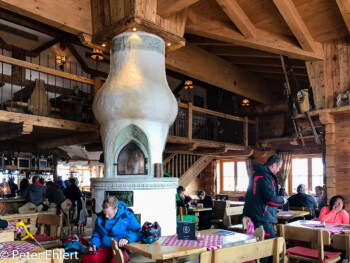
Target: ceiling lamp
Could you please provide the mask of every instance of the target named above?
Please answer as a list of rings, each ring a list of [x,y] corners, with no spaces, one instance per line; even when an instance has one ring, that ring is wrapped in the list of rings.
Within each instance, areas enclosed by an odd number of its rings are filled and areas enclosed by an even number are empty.
[[[91,57],[93,59],[97,61],[103,60],[103,54],[102,50],[97,49],[93,49],[93,51]]]
[[[187,80],[186,82],[185,80],[185,84],[184,88],[187,89],[193,89],[194,85],[193,87],[193,82],[191,80]]]
[[[249,104],[249,100],[247,99],[243,99],[242,101],[242,105],[243,107],[247,107],[251,104]]]

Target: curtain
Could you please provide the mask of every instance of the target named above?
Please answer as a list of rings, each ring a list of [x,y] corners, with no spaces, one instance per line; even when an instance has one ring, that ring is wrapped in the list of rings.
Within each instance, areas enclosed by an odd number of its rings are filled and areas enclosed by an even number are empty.
[[[292,152],[279,152],[279,157],[282,159],[283,163],[280,171],[281,179],[280,183],[281,187],[285,187],[286,181],[288,177],[290,171],[292,158]]]
[[[252,162],[253,158],[251,157],[250,157],[246,159],[246,165],[247,173],[249,178],[252,176],[253,172],[253,160]]]

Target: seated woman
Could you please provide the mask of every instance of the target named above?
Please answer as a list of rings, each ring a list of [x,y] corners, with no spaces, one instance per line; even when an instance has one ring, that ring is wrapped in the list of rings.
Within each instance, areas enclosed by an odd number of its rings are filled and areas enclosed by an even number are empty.
[[[199,225],[198,223],[199,230],[210,229],[211,227],[211,221],[213,213],[213,211],[202,211],[204,212],[200,212],[199,217]],[[203,207],[208,208],[212,208],[213,210],[214,205],[212,197],[208,195],[202,190],[201,189],[198,193],[199,200],[198,203],[203,203]]]
[[[89,248],[89,254],[85,255],[82,260],[82,263],[99,263],[108,262],[115,263],[111,246],[111,238],[115,239],[122,251],[125,263],[129,260],[129,251],[123,248],[126,244],[134,242],[139,239],[141,226],[136,220],[132,212],[129,211],[125,203],[120,201],[114,196],[109,196],[104,200],[102,206],[104,212],[99,214],[96,220],[91,242]]]
[[[346,210],[344,210],[345,206],[344,204],[344,200],[343,196],[337,195],[339,196],[333,196],[330,201],[330,205],[328,206],[323,207],[320,213],[319,219],[322,223],[324,221],[327,223],[336,223],[349,224],[349,215]]]

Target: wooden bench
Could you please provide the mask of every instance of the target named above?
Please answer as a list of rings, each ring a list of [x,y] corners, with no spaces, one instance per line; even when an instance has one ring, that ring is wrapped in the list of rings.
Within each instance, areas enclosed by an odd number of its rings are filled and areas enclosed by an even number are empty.
[[[327,245],[327,246],[331,245],[330,233],[328,231],[319,229],[311,229],[303,227],[298,227],[283,225],[278,225],[279,231],[280,236],[285,238],[286,241],[291,240],[296,241],[294,240],[301,241],[311,243],[311,245],[317,253],[318,257],[316,258],[309,257],[310,253],[311,253],[308,248],[304,249],[303,253],[300,254],[299,247],[289,248],[287,251],[288,255],[287,256],[288,258],[310,262],[326,262],[328,263],[332,262],[336,262],[340,260],[340,256],[328,258],[326,260],[325,255],[324,246]],[[296,249],[298,249],[298,254],[296,254]]]
[[[230,217],[235,216],[242,215],[243,213],[243,206],[238,206],[236,207],[227,207],[225,210],[224,216],[224,220],[223,224],[225,225],[226,229],[231,230],[237,228],[235,224],[234,226],[232,223],[232,218]]]
[[[285,256],[285,242],[283,237],[277,237],[279,238],[270,239],[253,243],[246,244],[242,245],[225,248],[212,251],[213,258],[206,254],[202,253],[200,257],[207,259],[203,262],[222,263],[222,262],[229,263],[236,263],[250,261],[255,260],[266,257],[273,256],[273,262],[276,263],[280,262],[284,262]]]
[[[62,243],[60,239],[62,227],[62,215],[44,214],[39,214],[38,217],[37,221],[39,229],[39,235],[41,236],[43,235],[52,238],[56,238],[56,239],[48,241],[43,240],[43,241],[39,243],[45,248],[53,248],[58,247],[62,245]]]
[[[2,220],[5,220],[9,222],[16,222],[23,221],[25,224],[28,230],[32,235],[36,234],[38,229],[36,227],[39,214],[47,214],[49,215],[53,213],[51,212],[42,212],[38,213],[34,213],[20,214],[15,214],[4,216],[1,217]],[[14,238],[16,234],[14,229],[4,229],[7,231],[2,230],[2,233],[9,232],[11,232]],[[23,230],[21,234],[21,236],[25,236],[26,234],[24,230]],[[11,235],[9,234],[2,234],[5,235]]]
[[[225,209],[228,207],[230,207],[230,201],[222,201],[214,200],[214,209],[213,207],[214,213],[212,220],[211,218],[211,223],[214,224],[215,228],[220,228],[220,226],[223,227],[224,217],[225,213]]]

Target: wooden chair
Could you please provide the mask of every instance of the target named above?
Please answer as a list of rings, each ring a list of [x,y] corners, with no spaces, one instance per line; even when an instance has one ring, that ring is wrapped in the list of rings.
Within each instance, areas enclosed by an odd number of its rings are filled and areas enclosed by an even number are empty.
[[[183,221],[183,216],[188,214],[187,209],[186,207],[177,207],[177,214],[180,218],[180,221]]]
[[[265,237],[265,232],[263,226],[259,226],[261,227],[256,228],[254,232],[254,236],[257,238],[257,241],[263,241]]]
[[[222,201],[214,200],[214,209],[213,207],[214,213],[212,220],[211,218],[211,223],[214,224],[215,228],[220,228],[220,226],[222,227],[224,221],[225,209],[228,207],[230,207],[230,201]]]
[[[243,206],[239,206],[235,207],[227,207],[225,210],[224,218],[224,222],[223,223],[226,228],[226,229],[231,230],[235,229],[237,227],[234,225],[232,225],[231,217],[237,215],[242,215],[243,213]]]
[[[345,259],[348,261],[350,261],[350,237],[349,233],[345,234],[337,234],[333,236],[332,245],[333,248],[345,251]]]
[[[67,237],[72,231],[72,229],[74,225],[75,224],[71,223],[73,209],[72,208],[72,204],[71,200],[67,199],[61,204],[62,213],[65,215],[65,223],[63,227],[62,228],[62,235],[63,237]]]
[[[213,251],[205,251],[207,252],[202,252],[199,257],[199,263],[212,263],[212,259]]]
[[[277,237],[279,238],[270,239],[258,242],[252,243],[220,249],[213,251],[214,255],[214,259],[213,263],[223,263],[221,262],[230,263],[237,263],[255,260],[266,257],[273,256],[273,263],[284,262],[285,256],[285,243],[283,237]]]
[[[118,242],[114,239],[111,239],[111,243],[114,259],[115,263],[124,263],[124,258],[122,252],[119,248],[118,246]]]
[[[62,243],[60,239],[62,226],[62,215],[44,214],[39,214],[38,217],[37,221],[39,232],[38,234],[34,235],[34,236],[45,249],[50,248],[54,248],[58,247],[62,245]]]
[[[331,245],[330,234],[329,232],[324,230],[318,229],[313,229],[282,225],[283,224],[278,225],[280,235],[286,239],[284,240],[295,240],[307,242],[311,244],[314,249],[310,248],[306,248],[298,246],[287,249],[286,254],[288,258],[300,260],[310,262],[337,262],[340,258],[340,253],[334,252],[324,252],[324,245]]]

